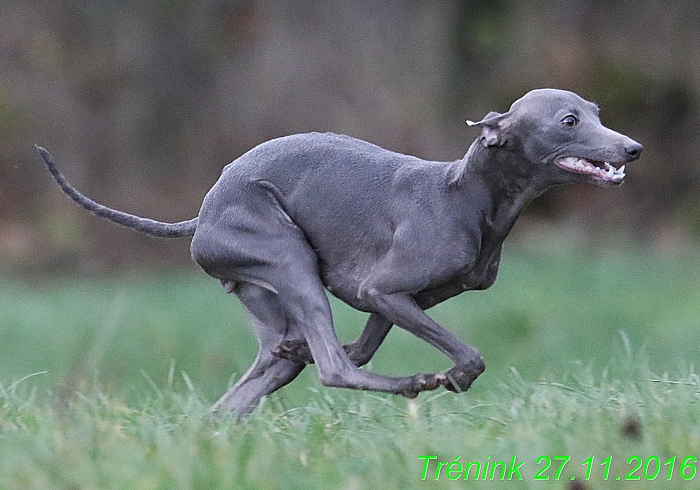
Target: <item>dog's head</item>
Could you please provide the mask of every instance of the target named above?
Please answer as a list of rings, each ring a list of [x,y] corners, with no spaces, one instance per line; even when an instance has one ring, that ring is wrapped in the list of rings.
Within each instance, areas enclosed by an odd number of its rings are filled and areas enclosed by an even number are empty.
[[[629,138],[601,125],[598,106],[569,91],[550,89],[538,89],[530,92],[513,103],[509,111],[503,114],[492,112],[479,122],[468,121],[468,125],[480,127],[482,131],[480,142],[487,147],[505,147],[510,151],[520,153],[523,158],[545,172],[551,183],[590,182],[603,186],[620,185],[625,178],[624,164],[638,159],[642,151],[642,145]]]

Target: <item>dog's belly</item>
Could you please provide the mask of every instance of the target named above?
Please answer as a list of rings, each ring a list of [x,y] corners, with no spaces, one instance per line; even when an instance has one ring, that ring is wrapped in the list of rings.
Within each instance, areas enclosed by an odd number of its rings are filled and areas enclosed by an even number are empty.
[[[426,287],[417,291],[404,291],[410,294],[423,309],[427,309],[448,299],[469,290],[482,290],[491,287],[495,282],[500,262],[500,253],[493,255],[490,261],[478,261],[473,265],[466,266],[447,276],[436,278]],[[375,312],[372,301],[361,294],[362,285],[366,278],[366,270],[359,270],[348,264],[342,264],[332,267],[324,267],[321,262],[320,273],[323,284],[330,293],[356,309],[370,313]],[[405,272],[410,275],[410,270]]]

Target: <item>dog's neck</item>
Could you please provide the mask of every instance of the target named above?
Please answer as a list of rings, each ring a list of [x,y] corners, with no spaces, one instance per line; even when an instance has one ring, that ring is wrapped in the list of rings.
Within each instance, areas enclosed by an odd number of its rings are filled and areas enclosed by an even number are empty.
[[[464,158],[454,163],[449,170],[448,181],[449,185],[468,189],[473,185],[484,186],[489,194],[491,209],[484,211],[495,229],[503,230],[507,234],[526,205],[550,187],[549,183],[541,181],[533,173],[533,164],[509,149],[503,147],[482,145],[481,139],[477,139],[470,147]]]

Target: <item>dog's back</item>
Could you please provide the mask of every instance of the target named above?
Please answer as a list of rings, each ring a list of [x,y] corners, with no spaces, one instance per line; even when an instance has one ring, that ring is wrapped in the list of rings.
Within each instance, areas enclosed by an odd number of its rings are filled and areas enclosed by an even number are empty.
[[[317,255],[324,284],[345,300],[360,306],[356,301],[358,282],[352,279],[365,277],[391,246],[397,228],[407,215],[421,222],[422,234],[441,237],[440,227],[452,227],[455,211],[444,197],[448,187],[450,163],[432,162],[390,151],[370,143],[347,136],[328,133],[309,133],[289,136],[268,141],[249,151],[228,165],[203,202],[199,215],[198,232],[193,243],[193,255],[201,266],[202,246],[199,235],[211,239],[212,231],[219,234],[224,227],[229,240],[257,226],[261,221],[262,207],[275,207],[278,218],[299,227]]]

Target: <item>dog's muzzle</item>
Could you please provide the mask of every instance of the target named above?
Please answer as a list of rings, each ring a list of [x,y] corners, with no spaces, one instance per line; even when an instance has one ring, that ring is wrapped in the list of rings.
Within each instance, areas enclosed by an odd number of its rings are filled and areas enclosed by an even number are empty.
[[[555,165],[567,171],[580,174],[589,175],[594,181],[610,185],[617,185],[623,182],[625,175],[625,165],[622,165],[619,169],[607,162],[599,162],[577,157],[563,157],[555,160]]]

